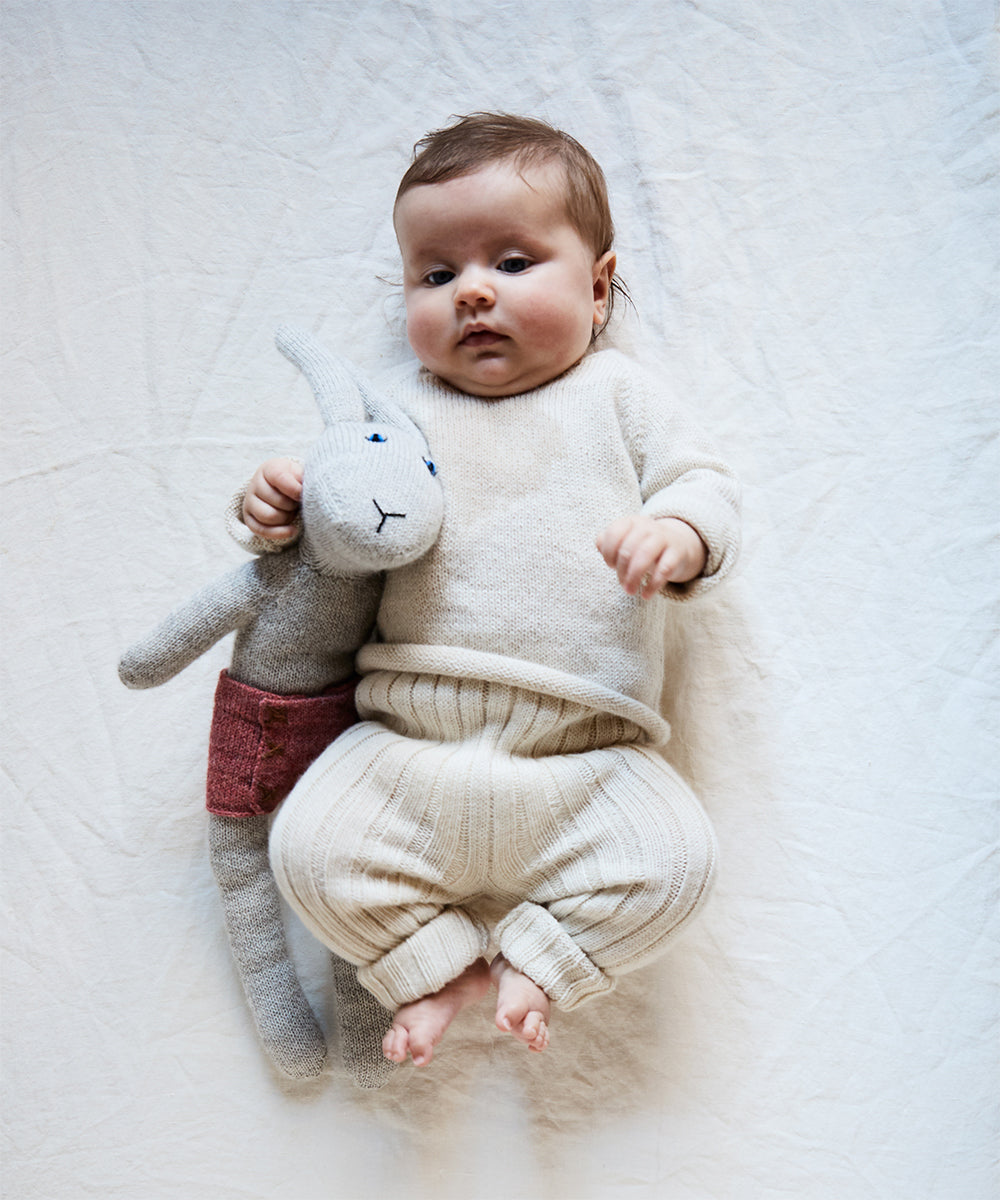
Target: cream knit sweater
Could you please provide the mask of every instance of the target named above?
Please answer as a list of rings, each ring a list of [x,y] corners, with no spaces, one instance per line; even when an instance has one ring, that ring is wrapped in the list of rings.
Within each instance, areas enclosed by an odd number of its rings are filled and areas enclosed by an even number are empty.
[[[659,713],[666,601],[627,597],[595,547],[595,538],[611,521],[637,511],[686,520],[710,549],[705,578],[665,592],[678,601],[705,591],[729,571],[737,551],[738,487],[731,473],[649,376],[615,351],[591,352],[564,376],[531,392],[489,401],[457,391],[423,369],[407,369],[383,390],[418,423],[431,448],[446,499],[440,540],[421,560],[388,573],[378,615],[378,640],[361,648],[356,703],[363,719],[321,754],[286,801],[272,828],[271,859],[280,890],[309,928],[340,955],[360,965],[359,979],[388,1009],[438,990],[487,949],[488,935],[476,905],[487,896],[508,910],[492,933],[503,955],[567,1009],[611,988],[616,977],[657,955],[703,904],[715,868],[714,838],[697,800],[653,747],[666,741],[670,731]]]
[[[417,422],[431,447],[446,496],[445,520],[438,542],[425,557],[388,575],[378,617],[378,642],[363,647],[357,664],[363,673],[383,669],[494,680],[584,703],[638,722],[655,742],[665,741],[669,732],[659,715],[664,629],[662,604],[627,596],[595,547],[596,536],[614,520],[640,510],[653,517],[678,517],[697,529],[710,551],[704,576],[688,585],[667,585],[665,596],[678,602],[704,593],[731,570],[739,545],[739,486],[732,472],[652,376],[616,350],[592,351],[561,377],[532,391],[498,400],[476,398],[451,387],[426,370],[409,368],[390,381],[385,391]]]

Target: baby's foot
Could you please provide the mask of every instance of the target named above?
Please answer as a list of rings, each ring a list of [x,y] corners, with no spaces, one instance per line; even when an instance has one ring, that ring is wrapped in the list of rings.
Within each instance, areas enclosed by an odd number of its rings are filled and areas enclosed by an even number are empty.
[[[531,1051],[540,1052],[549,1045],[548,1022],[551,1008],[549,999],[545,992],[526,976],[512,967],[502,955],[497,955],[490,968],[490,974],[498,989],[496,1016],[496,1027],[525,1043]]]
[[[386,1058],[397,1063],[405,1062],[408,1053],[416,1067],[431,1062],[434,1050],[454,1018],[463,1009],[477,1002],[490,987],[490,971],[484,959],[479,959],[437,993],[402,1006],[394,1016],[392,1026],[383,1039],[383,1052]]]

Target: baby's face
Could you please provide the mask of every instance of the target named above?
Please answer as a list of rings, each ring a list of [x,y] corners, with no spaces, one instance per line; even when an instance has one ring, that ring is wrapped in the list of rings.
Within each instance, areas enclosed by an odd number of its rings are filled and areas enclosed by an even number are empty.
[[[408,338],[417,358],[432,372],[459,389],[480,397],[503,397],[522,392],[553,379],[578,361],[588,348],[594,327],[604,321],[614,260],[610,252],[598,260],[569,221],[565,209],[563,167],[548,163],[518,171],[512,164],[500,163],[443,183],[417,186],[405,193],[396,206],[395,227],[402,254]]]

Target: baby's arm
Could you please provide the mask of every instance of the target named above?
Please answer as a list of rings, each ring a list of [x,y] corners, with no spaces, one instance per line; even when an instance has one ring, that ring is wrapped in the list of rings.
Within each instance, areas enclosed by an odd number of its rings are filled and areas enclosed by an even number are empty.
[[[621,585],[628,595],[638,595],[644,600],[658,593],[666,583],[686,583],[699,577],[705,568],[708,554],[704,541],[693,527],[680,519],[667,517],[655,518],[639,513],[616,520],[597,537],[597,547],[609,567],[616,570]]]
[[[301,463],[287,458],[274,458],[263,463],[254,474],[244,496],[242,511],[243,523],[255,534],[269,540],[286,538],[297,532],[296,519],[300,505],[302,492],[303,468]]]

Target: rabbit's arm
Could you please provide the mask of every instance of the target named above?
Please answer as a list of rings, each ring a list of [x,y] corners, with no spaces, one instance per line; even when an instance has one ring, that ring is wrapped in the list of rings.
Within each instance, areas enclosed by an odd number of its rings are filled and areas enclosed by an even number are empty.
[[[157,686],[170,679],[199,657],[227,633],[245,624],[254,617],[262,592],[256,563],[250,562],[206,586],[168,615],[156,628],[133,644],[122,656],[118,669],[120,678],[128,687],[138,689]]]

